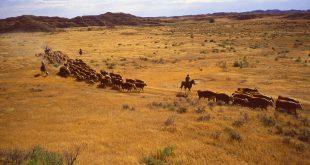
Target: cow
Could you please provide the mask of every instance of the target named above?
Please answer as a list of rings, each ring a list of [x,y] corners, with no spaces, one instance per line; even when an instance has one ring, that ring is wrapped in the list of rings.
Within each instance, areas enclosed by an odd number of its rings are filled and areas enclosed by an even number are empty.
[[[269,106],[273,106],[273,103],[270,101],[264,98],[255,97],[251,97],[248,99],[249,103],[249,107],[255,109],[255,108],[259,108],[267,110],[268,105]]]
[[[208,98],[208,101],[213,100],[216,98],[216,93],[211,91],[205,90],[207,91],[203,91],[199,90],[197,92],[199,99],[204,98]]]
[[[122,76],[118,74],[112,73],[110,73],[110,76],[111,78],[115,78],[122,79]]]
[[[252,97],[251,95],[241,93],[237,93],[233,95],[234,98],[238,98],[250,100]]]
[[[255,97],[264,98],[272,102],[273,103],[274,103],[274,99],[272,97],[266,96],[262,94],[256,93],[251,94]]]
[[[67,65],[63,65],[65,66],[61,66],[59,71],[58,74],[59,76],[63,77],[67,78],[66,77],[70,76],[71,73],[70,72],[69,67],[68,69]]]
[[[233,105],[237,105],[244,106],[245,107],[249,105],[249,103],[247,99],[237,98],[239,97],[233,97],[233,102],[232,103]]]
[[[218,101],[222,101],[226,104],[229,104],[230,100],[231,102],[231,97],[224,93],[216,93],[215,96],[217,103]]]
[[[104,76],[108,75],[109,73],[103,70],[100,70],[100,73]]]
[[[123,90],[126,89],[127,91],[128,92],[132,90],[132,89],[136,90],[136,88],[135,84],[127,82],[125,82],[121,84],[121,86]]]
[[[145,83],[139,83],[141,82],[137,83],[138,82],[134,83],[137,89],[139,89],[143,91],[144,91],[144,87],[147,86]]]
[[[302,110],[303,108],[301,104],[300,103],[296,103],[292,101],[277,99],[276,104],[276,110],[281,110],[281,109],[285,111],[290,114],[297,115],[297,111],[295,110],[300,109]]]
[[[250,88],[238,88],[238,92],[239,91],[247,93],[258,92],[258,91],[255,87],[254,89]]]
[[[110,79],[102,78],[100,82],[99,88],[100,87],[105,88],[109,86],[111,86],[112,83]]]
[[[135,83],[145,83],[143,80],[135,79]]]
[[[298,104],[300,103],[300,102],[291,98],[282,96],[278,96],[278,100],[284,100],[294,102]]]
[[[123,81],[122,79],[114,78],[111,79],[111,80],[114,87],[119,88],[120,89],[122,85]]]
[[[132,79],[126,79],[126,82],[133,83],[137,82],[136,81]]]

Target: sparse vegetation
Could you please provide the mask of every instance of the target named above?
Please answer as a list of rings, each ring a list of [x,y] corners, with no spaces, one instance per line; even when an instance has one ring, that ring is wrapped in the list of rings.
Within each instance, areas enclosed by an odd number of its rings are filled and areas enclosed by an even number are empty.
[[[232,125],[238,127],[240,127],[244,125],[248,120],[248,118],[249,118],[247,113],[240,113],[240,118],[238,120],[234,121]]]
[[[197,121],[201,122],[205,122],[210,120],[211,118],[210,114],[206,115],[200,116],[197,118]]]
[[[257,164],[283,164],[284,161],[293,164],[309,164],[305,155],[309,155],[310,136],[309,97],[309,35],[306,20],[287,20],[279,15],[275,17],[266,16],[262,19],[232,21],[226,16],[214,16],[216,23],[209,23],[208,18],[213,17],[202,15],[198,20],[193,16],[173,18],[157,18],[167,21],[161,25],[114,26],[113,29],[103,26],[66,28],[56,33],[11,33],[1,34],[0,59],[0,127],[1,137],[0,146],[4,147],[17,146],[22,148],[12,152],[11,159],[17,164],[27,159],[28,148],[36,142],[44,146],[43,150],[60,155],[64,165],[75,160],[73,164],[143,164],[141,153],[152,154],[143,156],[147,162],[158,162],[164,164],[175,164],[174,159],[180,159],[183,164],[217,164],[221,163],[236,164],[240,163]],[[121,75],[124,82],[128,79],[142,79],[147,85],[142,92],[115,91],[119,86],[100,88],[100,81],[92,74],[94,81],[86,84],[69,77],[65,79],[57,77],[56,73],[63,64],[52,65],[47,62],[48,77],[40,76],[40,58],[33,55],[44,51],[46,45],[63,52],[71,59],[81,59],[97,73],[101,70]],[[240,106],[233,106],[205,98],[198,99],[197,90],[207,90],[230,95],[238,88],[258,88],[262,94],[273,97],[275,102],[278,95],[290,97],[300,101],[304,110],[297,110],[297,117],[279,111],[269,106],[267,111]],[[164,147],[170,143],[176,148],[176,156],[168,156],[164,162],[155,156],[156,147]],[[189,93],[179,90],[180,82],[184,80],[187,73],[196,83]],[[88,144],[85,152],[74,152],[66,149],[72,142]],[[90,79],[89,75],[85,75],[84,70],[79,70],[81,79]],[[83,49],[83,54],[79,55],[79,49]],[[92,28],[89,32],[87,28]]]
[[[173,163],[169,161],[168,158],[174,156],[174,151],[173,147],[169,146],[168,146],[161,149],[157,149],[155,153],[151,153],[150,155],[146,156],[145,156],[141,159],[141,163],[145,164],[146,165],[160,165],[169,164]]]
[[[230,141],[242,141],[242,138],[240,133],[231,128],[227,127],[224,129],[224,133],[225,131],[228,135]]]
[[[39,165],[43,164],[46,165],[74,165],[80,152],[80,148],[78,147],[77,147],[73,150],[69,151],[65,151],[63,154],[46,150],[39,146],[34,146],[32,149],[28,150],[20,150],[16,149],[10,150],[6,150],[2,149],[0,152],[0,163],[3,164],[20,164]]]
[[[122,107],[123,110],[127,110],[134,111],[135,109],[135,108],[130,106],[127,104],[123,104]]]
[[[248,62],[246,57],[245,56],[242,60],[238,60],[233,63],[233,67],[235,67],[244,68],[249,67],[249,62]]]
[[[268,116],[264,114],[265,115],[259,115],[258,117],[260,121],[263,125],[267,127],[274,126],[276,122],[275,123],[275,119],[271,116]]]
[[[215,19],[213,18],[209,18],[208,22],[209,20],[209,23],[215,23]]]

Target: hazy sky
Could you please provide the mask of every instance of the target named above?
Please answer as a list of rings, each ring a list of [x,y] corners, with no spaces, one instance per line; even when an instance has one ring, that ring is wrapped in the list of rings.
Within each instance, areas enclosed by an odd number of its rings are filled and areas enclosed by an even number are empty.
[[[133,14],[139,16],[169,16],[178,15],[199,14],[203,14],[217,12],[226,12],[247,11],[261,9],[279,9],[284,10],[295,9],[299,9],[303,10],[310,9],[310,0],[0,0],[0,18],[3,18],[22,15],[58,16],[71,18],[72,17],[84,15],[93,15],[102,14],[109,11],[112,12],[121,12]]]

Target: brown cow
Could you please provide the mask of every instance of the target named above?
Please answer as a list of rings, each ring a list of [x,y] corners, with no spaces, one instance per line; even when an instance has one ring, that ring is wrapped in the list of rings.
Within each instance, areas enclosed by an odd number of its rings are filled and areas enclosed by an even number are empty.
[[[269,106],[273,106],[273,103],[270,101],[264,98],[254,97],[250,97],[252,98],[248,99],[249,103],[249,107],[254,108],[252,109],[259,108],[267,110],[268,105]]]
[[[283,100],[294,102],[298,104],[300,103],[300,102],[291,98],[282,96],[278,96],[278,99]]]
[[[224,93],[216,93],[215,98],[216,96],[216,101],[219,102],[217,101],[222,101],[226,104],[229,104],[230,100],[231,102],[231,97]]]
[[[250,100],[252,97],[251,95],[241,93],[237,93],[233,95],[234,98],[238,98]]]
[[[121,86],[123,90],[126,89],[127,91],[128,92],[132,90],[132,89],[136,90],[136,88],[135,84],[127,82],[124,82],[124,84],[123,82]]]
[[[100,87],[105,88],[109,86],[111,86],[112,83],[110,79],[102,78],[100,82],[99,88]]]
[[[134,83],[137,89],[141,89],[140,90],[144,91],[144,87],[147,86],[145,83],[136,83],[138,82]]]
[[[237,98],[239,97],[233,97],[233,102],[232,103],[233,105],[237,105],[244,106],[244,107],[248,106],[248,102],[249,103],[247,99]]]
[[[303,109],[301,104],[299,103],[297,103],[290,101],[285,100],[277,99],[276,104],[276,110],[280,110],[281,109],[287,112],[287,113],[297,115],[297,111],[295,110],[299,109]]]
[[[145,83],[143,80],[135,79],[135,82],[138,83]]]
[[[110,73],[106,72],[108,71],[100,70],[100,73],[104,76],[108,75]]]
[[[121,88],[123,81],[122,79],[114,78],[111,79],[111,80],[114,87],[118,88],[119,90]]]
[[[137,82],[136,81],[132,79],[126,79],[126,82],[133,83]]]
[[[254,89],[250,88],[238,88],[238,92],[239,91],[247,93],[258,92],[258,91],[255,87]]]
[[[272,97],[266,96],[262,94],[256,93],[251,94],[255,97],[264,98],[274,103],[274,99]]]
[[[70,76],[71,73],[70,72],[69,67],[68,69],[67,65],[63,66],[61,66],[59,71],[58,74],[59,76],[63,77],[67,78],[66,77]]]
[[[208,98],[208,101],[213,100],[216,98],[216,93],[211,91],[205,90],[207,91],[204,91],[198,90],[197,93],[199,97],[199,99],[204,98]]]

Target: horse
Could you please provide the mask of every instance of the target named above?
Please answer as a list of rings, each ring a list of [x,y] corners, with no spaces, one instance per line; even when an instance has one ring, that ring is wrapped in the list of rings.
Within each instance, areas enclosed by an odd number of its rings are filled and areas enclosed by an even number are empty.
[[[41,63],[40,71],[41,69],[41,74],[45,74],[47,76],[49,74],[43,61]]]
[[[192,80],[188,82],[182,81],[181,84],[181,88],[180,86],[182,92],[183,86],[185,90],[185,94],[186,93],[186,89],[188,89],[188,92],[190,92],[193,84],[194,85],[195,85],[195,81],[193,80]]]

